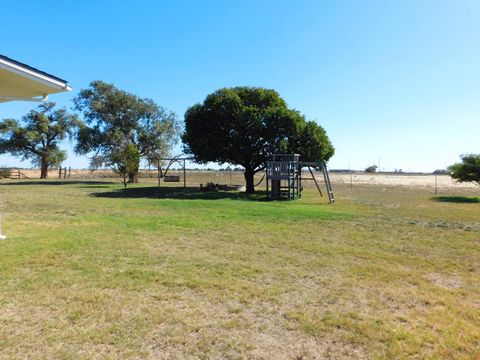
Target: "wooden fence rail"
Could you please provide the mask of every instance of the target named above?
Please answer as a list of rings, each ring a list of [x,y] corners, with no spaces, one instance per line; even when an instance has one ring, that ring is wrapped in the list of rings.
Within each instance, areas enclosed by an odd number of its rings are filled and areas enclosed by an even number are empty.
[[[19,179],[17,180],[24,179],[29,179],[29,180],[31,179],[19,170],[16,171],[11,171],[10,177],[8,178],[13,179]]]

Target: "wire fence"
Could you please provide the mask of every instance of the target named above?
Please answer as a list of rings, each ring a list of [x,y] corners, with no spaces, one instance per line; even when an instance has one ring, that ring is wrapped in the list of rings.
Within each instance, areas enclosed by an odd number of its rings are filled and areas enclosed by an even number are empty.
[[[443,189],[479,189],[476,185],[469,183],[456,183],[449,175],[445,175],[418,173],[413,174],[407,173],[378,173],[352,172],[344,171],[340,172],[332,171],[330,174],[332,184],[338,186],[354,188],[358,186],[374,185],[388,187],[404,187],[427,188],[435,193]],[[218,184],[239,185],[244,184],[245,180],[242,171],[236,170],[186,170],[186,184],[189,186],[196,186],[210,182]],[[93,170],[83,169],[68,169],[67,178],[73,180],[116,179],[117,175],[112,170],[106,169]],[[158,176],[157,170],[141,169],[139,175],[140,181],[145,182],[157,182]],[[38,179],[41,172],[37,169],[21,169],[22,174],[31,179]],[[179,177],[183,184],[183,170],[171,169],[167,175]],[[49,174],[49,179],[58,179],[59,169],[52,169]],[[255,183],[259,182],[264,175],[264,172],[258,172],[255,177]],[[307,188],[315,186],[310,182],[305,181],[302,185]],[[317,171],[316,176],[320,182],[323,182],[321,174]],[[265,180],[259,184],[259,188],[265,185]],[[12,173],[16,173],[20,170],[12,169]],[[309,177],[309,174],[305,172],[305,177]]]

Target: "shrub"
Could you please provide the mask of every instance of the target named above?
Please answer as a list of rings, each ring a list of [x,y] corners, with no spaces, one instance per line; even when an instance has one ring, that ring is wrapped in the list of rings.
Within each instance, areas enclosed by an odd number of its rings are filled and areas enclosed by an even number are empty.
[[[7,168],[0,168],[0,178],[10,178],[11,174],[11,169]]]

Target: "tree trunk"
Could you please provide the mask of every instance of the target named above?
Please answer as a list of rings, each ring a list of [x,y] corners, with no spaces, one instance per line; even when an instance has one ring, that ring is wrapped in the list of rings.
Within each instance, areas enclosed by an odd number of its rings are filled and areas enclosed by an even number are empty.
[[[245,167],[244,176],[246,183],[246,193],[249,194],[255,193],[254,181],[254,177],[255,173],[253,170],[253,169]]]
[[[139,174],[138,170],[134,172],[128,174],[128,183],[138,183]]]
[[[41,172],[40,179],[47,179],[48,175],[48,162],[46,158],[47,157],[42,157],[41,160]]]

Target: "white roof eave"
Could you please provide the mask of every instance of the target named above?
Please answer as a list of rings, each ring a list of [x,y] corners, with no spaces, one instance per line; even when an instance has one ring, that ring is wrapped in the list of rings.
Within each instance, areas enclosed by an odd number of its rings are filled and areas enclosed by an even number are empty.
[[[55,90],[71,91],[71,87],[66,83],[45,75],[19,65],[0,58],[0,68],[9,71],[18,75],[54,88]]]

